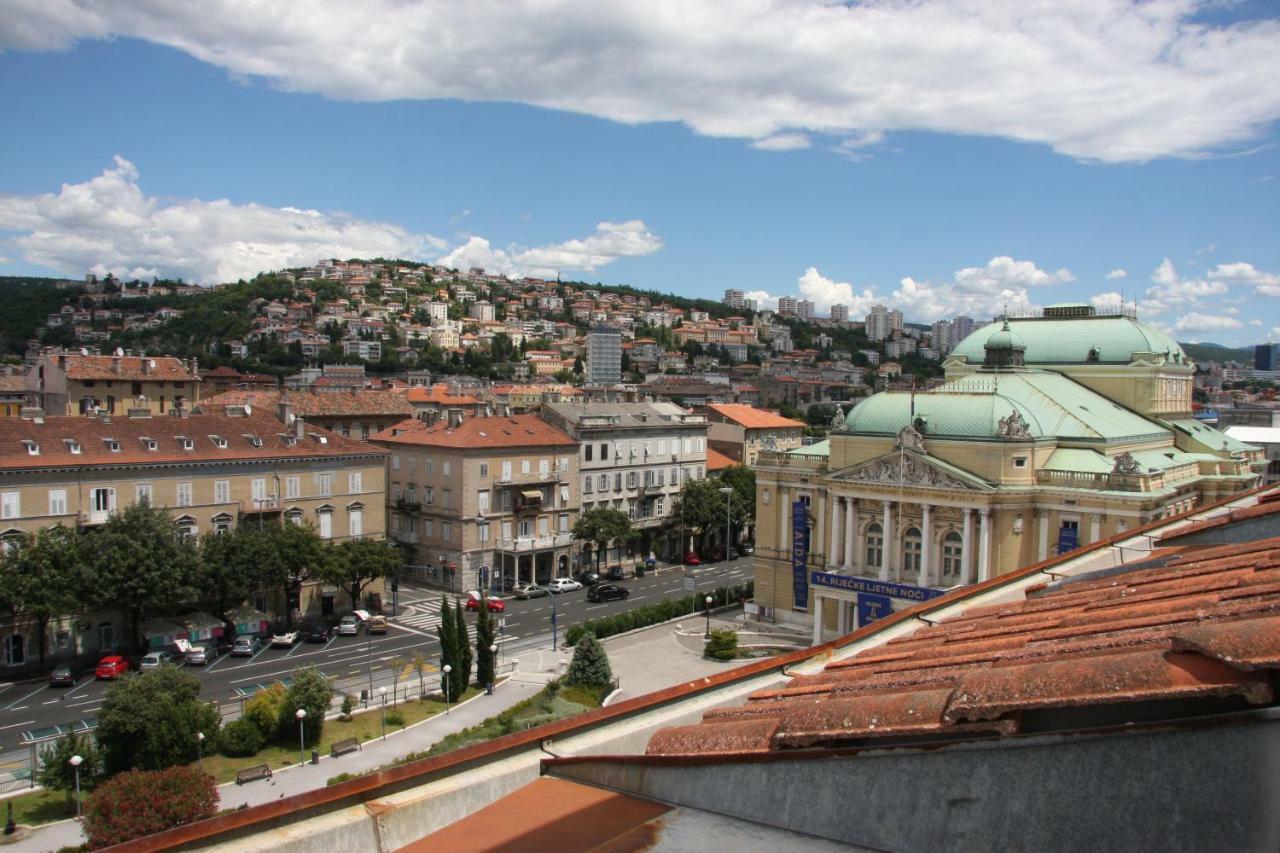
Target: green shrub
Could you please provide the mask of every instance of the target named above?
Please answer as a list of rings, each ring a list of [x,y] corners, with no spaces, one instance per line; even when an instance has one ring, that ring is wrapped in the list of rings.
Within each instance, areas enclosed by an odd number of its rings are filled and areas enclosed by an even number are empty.
[[[596,638],[588,633],[577,645],[565,679],[567,685],[601,688],[608,685],[613,681],[607,654]]]
[[[282,683],[277,682],[265,689],[257,691],[245,704],[242,717],[252,722],[258,729],[264,741],[275,736],[280,724],[280,715],[285,701],[286,689]]]
[[[86,788],[91,787],[100,770],[100,757],[92,736],[73,732],[41,749],[39,753],[40,765],[36,780],[44,789],[64,791],[68,805],[72,802],[77,780]],[[76,770],[70,765],[70,759],[77,754],[83,759],[77,778]]]
[[[344,720],[350,720],[355,709],[358,701],[354,695],[350,693],[344,693],[341,709],[341,713]]]
[[[705,645],[704,656],[710,658],[718,660],[733,660],[737,654],[738,638],[735,631],[728,629],[718,629],[712,631],[710,636]]]
[[[333,786],[352,779],[357,778],[357,774],[353,774],[348,772],[344,772],[327,779],[326,786]]]
[[[705,591],[675,599],[667,599],[652,605],[646,605],[614,615],[587,620],[583,623],[571,626],[566,632],[566,645],[576,646],[584,636],[591,635],[599,639],[701,612],[705,604],[705,596],[709,594],[718,601],[734,601],[751,597],[754,585],[752,580],[744,584],[727,589],[723,587],[709,593]]]
[[[405,719],[402,713],[397,710],[393,710],[386,713],[385,719],[387,724],[393,726],[403,726],[405,723]]]
[[[231,757],[247,757],[256,754],[263,746],[265,739],[262,733],[254,722],[246,718],[240,718],[226,725],[222,730],[219,741],[220,751],[225,755]]]
[[[278,720],[278,733],[281,740],[288,743],[297,738],[299,725],[295,715],[298,709],[305,709],[306,713],[303,723],[305,743],[312,746],[320,741],[326,715],[332,700],[332,687],[328,679],[313,666],[296,671],[291,684],[285,693],[284,702],[280,710]]]
[[[574,685],[563,688],[558,696],[565,701],[589,708],[599,707],[610,688],[603,688]]]

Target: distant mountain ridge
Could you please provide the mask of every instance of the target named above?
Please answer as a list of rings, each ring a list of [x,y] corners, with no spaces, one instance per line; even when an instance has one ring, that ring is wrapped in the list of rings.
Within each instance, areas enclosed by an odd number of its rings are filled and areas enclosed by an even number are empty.
[[[1215,343],[1194,343],[1178,342],[1185,353],[1193,360],[1199,362],[1222,362],[1233,361],[1245,363],[1252,366],[1254,359],[1254,350],[1253,346],[1234,348]]]

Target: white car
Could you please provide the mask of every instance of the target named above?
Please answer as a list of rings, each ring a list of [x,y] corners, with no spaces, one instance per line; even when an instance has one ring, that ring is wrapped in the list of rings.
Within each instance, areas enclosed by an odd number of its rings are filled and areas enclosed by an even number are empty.
[[[574,591],[582,589],[583,585],[579,582],[570,578],[555,578],[548,584],[548,588],[554,593],[558,593]]]
[[[301,636],[299,631],[295,630],[287,630],[274,633],[271,640],[272,647],[279,647],[290,648],[298,642]]]
[[[336,631],[337,635],[342,636],[354,636],[358,634],[362,620],[353,613],[343,616],[337,626]]]

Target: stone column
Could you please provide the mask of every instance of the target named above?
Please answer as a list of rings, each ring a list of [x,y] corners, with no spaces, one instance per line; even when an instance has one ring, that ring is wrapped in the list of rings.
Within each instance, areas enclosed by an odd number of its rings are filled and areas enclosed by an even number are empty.
[[[1038,561],[1043,561],[1047,559],[1049,546],[1049,515],[1048,511],[1043,509],[1039,511],[1038,554]]]
[[[857,502],[855,498],[850,497],[846,499],[844,554],[843,566],[846,573],[852,574],[858,562],[856,551],[857,543]]]
[[[813,595],[812,605],[813,615],[813,635],[812,644],[816,646],[822,642],[823,626],[823,620],[824,616],[823,609],[824,598],[817,595]]]
[[[841,545],[841,533],[844,523],[841,510],[841,499],[833,494],[831,501],[829,548],[826,563],[828,570],[833,571],[838,570],[842,556]]]
[[[1092,514],[1090,522],[1090,544],[1097,542],[1101,539],[1101,514]]]
[[[890,568],[892,559],[894,538],[892,512],[892,503],[885,499],[884,503],[882,524],[883,532],[883,543],[881,564],[879,568],[879,580],[888,581],[890,576]]]
[[[836,600],[837,616],[837,633],[839,637],[849,633],[848,618],[848,602],[838,599]]]
[[[825,492],[819,491],[817,495],[817,504],[814,516],[814,528],[810,531],[811,539],[809,545],[810,555],[814,562],[810,569],[818,569],[823,564],[817,561],[817,557],[820,552],[825,557],[825,546],[826,528],[828,521],[826,514],[826,503],[827,497]],[[726,542],[726,553],[728,547]]]
[[[932,506],[926,502],[922,507],[922,522],[921,559],[918,584],[922,587],[929,587],[932,573],[932,558],[933,554],[932,539]]]
[[[990,527],[991,509],[983,506],[980,510],[980,534],[978,576],[979,582],[988,580],[992,575],[991,568]]]
[[[962,540],[960,570],[959,574],[961,583],[966,584],[974,583],[973,571],[972,526],[973,509],[965,508],[962,512],[963,525],[962,530]]]
[[[790,506],[785,488],[779,487],[777,491],[778,506],[777,511],[778,517],[777,540],[777,549],[785,560],[789,550],[789,544]]]

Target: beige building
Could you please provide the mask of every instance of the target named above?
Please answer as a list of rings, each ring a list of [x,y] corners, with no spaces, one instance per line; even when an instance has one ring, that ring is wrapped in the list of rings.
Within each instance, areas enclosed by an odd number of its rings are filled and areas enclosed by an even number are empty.
[[[471,418],[454,409],[444,419],[426,412],[427,420],[407,420],[374,436],[374,442],[390,450],[388,506],[392,537],[410,548],[407,574],[456,592],[498,585],[494,577],[512,577],[516,583],[542,583],[571,574],[572,528],[579,511],[577,444],[570,436],[533,415]]]
[[[178,531],[187,536],[226,531],[245,523],[310,523],[326,541],[385,537],[385,451],[308,426],[284,405],[275,410],[251,410],[236,406],[215,412],[155,417],[139,409],[130,416],[0,418],[0,541],[12,548],[28,533],[59,524],[87,528],[100,525],[126,506],[143,500],[170,511]],[[65,655],[112,648],[124,642],[120,620],[111,614],[96,614],[73,631],[69,620],[52,626],[49,648]],[[265,588],[249,603],[273,618],[283,618],[287,609],[301,609],[306,615],[333,614],[352,606],[339,591],[309,584],[302,589],[300,601],[285,603],[282,590]],[[12,622],[3,628],[6,666],[21,666],[33,644]]]
[[[1257,484],[1267,462],[1260,451],[1191,418],[1191,362],[1171,338],[1126,316],[1096,316],[1088,305],[1047,308],[1044,316],[989,325],[962,341],[945,363],[948,382],[929,393],[886,392],[870,396],[835,424],[828,442],[788,453],[763,453],[758,464],[756,603],[779,621],[820,622],[815,631],[844,631],[946,588],[986,580],[1148,522],[1218,500]]]
[[[234,389],[206,399],[201,403],[201,410],[218,409],[227,406],[249,406],[253,409],[275,410],[281,402],[289,403],[293,413],[312,425],[347,437],[365,441],[382,430],[414,415],[418,411],[404,394],[395,390],[355,389],[323,392],[276,389]]]
[[[166,414],[173,409],[190,408],[200,400],[200,378],[195,363],[168,356],[124,355],[91,355],[54,350],[42,351],[27,373],[28,403],[50,415],[72,415],[90,413],[101,408],[109,414],[124,414],[129,409],[146,409],[153,414]]]
[[[775,413],[746,404],[722,403],[709,403],[698,410],[705,416],[710,424],[708,440],[712,447],[740,464],[754,466],[761,451],[786,452],[801,447],[805,424],[800,421],[783,417]]]

